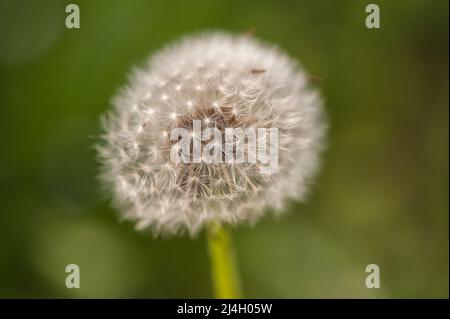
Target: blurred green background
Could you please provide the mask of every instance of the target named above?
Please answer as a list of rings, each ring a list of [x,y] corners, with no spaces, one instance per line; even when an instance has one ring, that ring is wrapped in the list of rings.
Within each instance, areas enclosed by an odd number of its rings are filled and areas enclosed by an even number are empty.
[[[65,29],[65,1],[0,1],[0,297],[212,297],[204,235],[195,240],[187,238],[155,239],[149,234],[136,233],[130,223],[120,222],[99,188],[96,178],[98,168],[92,146],[99,131],[99,115],[108,109],[110,98],[123,83],[129,70],[167,42],[187,33],[208,29],[222,29],[237,32],[254,30],[256,36],[274,42],[301,61],[310,73],[323,79],[316,84],[323,92],[330,121],[329,147],[324,156],[323,168],[308,203],[291,203],[288,214],[279,219],[267,217],[254,227],[241,226],[233,231],[246,296],[282,298],[350,297],[369,298],[448,297],[449,236],[448,220],[449,152],[448,1],[375,1],[381,7],[381,29],[365,29],[365,7],[371,1],[229,1],[221,0],[171,1],[117,0],[75,1],[81,9],[81,29]],[[65,265],[75,263],[81,267],[81,289],[65,288]],[[365,288],[365,265],[377,263],[381,270],[381,289]]]

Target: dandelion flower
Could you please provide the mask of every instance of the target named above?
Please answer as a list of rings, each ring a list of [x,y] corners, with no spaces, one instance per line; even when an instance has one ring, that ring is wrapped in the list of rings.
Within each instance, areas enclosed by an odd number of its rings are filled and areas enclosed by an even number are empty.
[[[237,224],[242,222],[253,223],[270,208],[278,213],[290,199],[301,200],[305,198],[309,185],[317,170],[325,131],[322,103],[319,94],[308,84],[308,76],[298,64],[283,52],[252,37],[214,32],[187,37],[164,48],[149,59],[143,67],[135,69],[126,85],[113,100],[113,109],[103,117],[104,132],[98,149],[102,167],[101,178],[112,192],[113,198],[124,218],[134,220],[138,229],[151,229],[154,233],[173,234],[187,232],[193,236],[208,223]],[[197,162],[173,162],[169,156],[174,143],[170,138],[170,133],[174,128],[181,127],[191,132],[192,143],[198,140],[192,124],[194,120],[201,121],[201,128],[215,128],[222,132],[227,128],[278,128],[278,169],[270,174],[262,173],[262,163],[207,163],[202,158]],[[240,140],[244,145],[248,146],[246,140]]]

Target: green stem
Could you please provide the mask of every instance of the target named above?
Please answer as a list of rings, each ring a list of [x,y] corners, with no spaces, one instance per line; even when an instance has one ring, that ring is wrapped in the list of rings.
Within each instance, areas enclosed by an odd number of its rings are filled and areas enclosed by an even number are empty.
[[[210,224],[207,229],[207,239],[208,249],[211,266],[211,271],[214,295],[215,298],[224,299],[241,298],[241,293],[240,280],[233,250],[230,230],[218,224]]]

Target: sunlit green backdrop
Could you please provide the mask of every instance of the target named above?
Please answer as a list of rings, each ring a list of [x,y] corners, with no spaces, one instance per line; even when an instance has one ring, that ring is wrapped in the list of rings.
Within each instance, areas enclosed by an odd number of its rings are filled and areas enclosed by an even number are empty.
[[[253,30],[255,35],[277,44],[299,60],[312,75],[322,79],[315,84],[323,91],[330,122],[329,147],[324,156],[323,168],[308,203],[292,203],[283,218],[265,218],[254,227],[242,226],[233,231],[246,296],[283,298],[314,297],[448,297],[448,188],[449,182],[448,1],[374,1],[381,7],[381,29],[368,29],[364,26],[366,1],[219,1],[215,0],[171,1],[156,0],[26,1],[0,0],[0,297],[211,297],[208,262],[203,234],[194,240],[187,238],[155,239],[149,234],[135,232],[131,224],[120,222],[95,180],[98,168],[92,146],[99,132],[99,115],[108,109],[110,98],[124,81],[129,70],[167,42],[187,33],[208,29],[221,29],[237,32]],[[81,29],[65,29],[65,6],[71,2],[79,4],[81,11]],[[81,289],[65,288],[65,266],[72,262],[81,266]],[[381,289],[365,288],[365,265],[377,263],[381,270]]]

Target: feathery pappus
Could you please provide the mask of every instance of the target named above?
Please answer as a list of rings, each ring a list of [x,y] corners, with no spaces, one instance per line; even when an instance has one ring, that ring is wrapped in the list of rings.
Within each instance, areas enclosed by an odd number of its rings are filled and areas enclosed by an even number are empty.
[[[101,177],[123,217],[135,221],[137,229],[150,229],[157,234],[173,234],[187,232],[194,236],[207,223],[220,223],[237,224],[243,222],[254,223],[269,208],[280,212],[288,199],[303,200],[319,165],[326,127],[321,97],[318,92],[310,86],[308,74],[294,60],[277,48],[249,36],[215,32],[189,36],[169,45],[151,57],[145,65],[133,71],[128,82],[113,100],[113,108],[103,118],[103,132],[98,152],[102,168]],[[228,128],[277,128],[277,170],[268,175],[261,172],[262,162],[208,162],[202,159],[195,162],[175,162],[170,159],[170,152],[176,143],[170,136],[173,128],[184,128],[191,133],[192,143],[208,143],[193,132],[193,121],[200,121],[202,129],[213,128],[223,133]],[[235,142],[243,147],[245,155],[250,156],[250,146],[246,136],[235,136]],[[273,144],[267,137],[267,147],[257,147],[258,152],[267,151]]]

